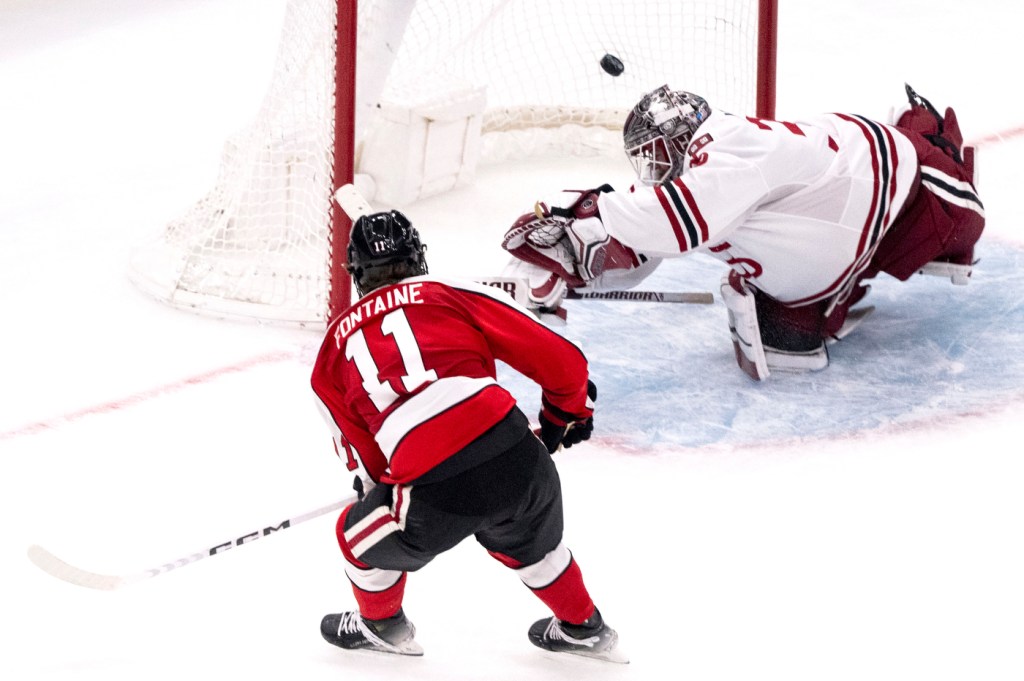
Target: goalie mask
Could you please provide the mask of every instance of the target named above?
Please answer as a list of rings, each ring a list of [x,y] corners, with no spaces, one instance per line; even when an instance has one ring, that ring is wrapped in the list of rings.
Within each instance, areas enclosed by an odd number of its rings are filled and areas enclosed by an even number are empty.
[[[665,85],[643,96],[627,117],[623,130],[624,148],[641,182],[650,185],[658,184],[681,175],[684,169],[687,148],[696,130],[707,118],[711,112],[709,105],[703,98],[688,92],[671,90]]]
[[[351,230],[347,254],[347,270],[352,277],[360,297],[376,289],[409,277],[427,274],[428,270],[425,255],[426,246],[421,243],[418,232],[400,211],[391,211],[360,216],[356,221]]]

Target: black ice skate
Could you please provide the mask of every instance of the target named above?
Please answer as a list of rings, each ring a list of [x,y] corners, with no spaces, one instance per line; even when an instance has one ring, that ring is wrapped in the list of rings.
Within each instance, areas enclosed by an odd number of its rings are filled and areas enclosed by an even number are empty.
[[[396,615],[382,620],[369,620],[364,618],[357,612],[352,611],[326,615],[321,622],[321,634],[326,641],[341,648],[352,650],[365,650],[404,655],[423,656],[423,648],[414,640],[415,628],[400,608]]]
[[[594,613],[584,624],[576,625],[561,621],[553,617],[535,622],[529,629],[528,636],[533,644],[548,651],[573,654],[618,663],[628,663],[628,659],[618,648],[618,633],[606,625],[597,609]]]

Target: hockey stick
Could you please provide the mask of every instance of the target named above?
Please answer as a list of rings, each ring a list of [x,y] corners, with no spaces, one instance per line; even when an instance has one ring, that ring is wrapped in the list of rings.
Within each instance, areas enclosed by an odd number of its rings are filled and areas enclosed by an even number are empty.
[[[624,290],[618,291],[597,291],[583,292],[569,289],[565,299],[576,300],[603,300],[672,303],[707,304],[713,304],[714,300],[713,294],[709,292],[675,292]]]
[[[356,221],[359,217],[373,213],[372,208],[363,196],[359,192],[353,184],[349,183],[342,186],[337,189],[334,194],[334,199],[346,214],[352,221]]]
[[[674,292],[631,290],[601,291],[580,291],[568,289],[565,298],[569,300],[598,300],[621,301],[702,304],[713,304],[714,300],[713,294],[709,292]],[[522,305],[530,307],[528,295],[529,285],[526,279],[515,277],[473,277],[476,282],[502,289]]]
[[[269,526],[249,532],[238,537],[141,572],[125,575],[105,575],[91,572],[65,562],[41,546],[35,545],[30,546],[27,551],[28,558],[39,568],[54,577],[79,586],[108,591],[117,589],[147,579],[158,576],[208,557],[219,555],[234,547],[249,543],[259,538],[340,509],[356,501],[356,495],[344,499]]]

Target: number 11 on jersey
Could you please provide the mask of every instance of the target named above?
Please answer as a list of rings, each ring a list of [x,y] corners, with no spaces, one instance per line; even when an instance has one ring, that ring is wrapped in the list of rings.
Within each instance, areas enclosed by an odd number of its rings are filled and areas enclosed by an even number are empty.
[[[391,336],[394,340],[407,373],[401,379],[405,390],[410,393],[424,384],[437,380],[436,370],[425,368],[422,356],[411,327],[403,310],[399,308],[389,313],[382,319],[381,330],[385,336]],[[362,379],[362,386],[378,411],[384,411],[400,397],[387,381],[380,381],[378,365],[374,359],[361,329],[351,335],[346,342],[345,353],[347,359],[354,361],[356,368]]]

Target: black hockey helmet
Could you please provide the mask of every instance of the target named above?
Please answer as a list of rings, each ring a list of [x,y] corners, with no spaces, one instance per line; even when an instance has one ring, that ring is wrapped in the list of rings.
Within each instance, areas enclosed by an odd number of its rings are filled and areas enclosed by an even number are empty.
[[[398,211],[392,211],[364,215],[356,220],[351,230],[347,254],[347,270],[352,277],[360,296],[380,287],[414,276],[426,274],[428,270],[425,258],[426,245],[421,243],[418,233],[406,216]]]

